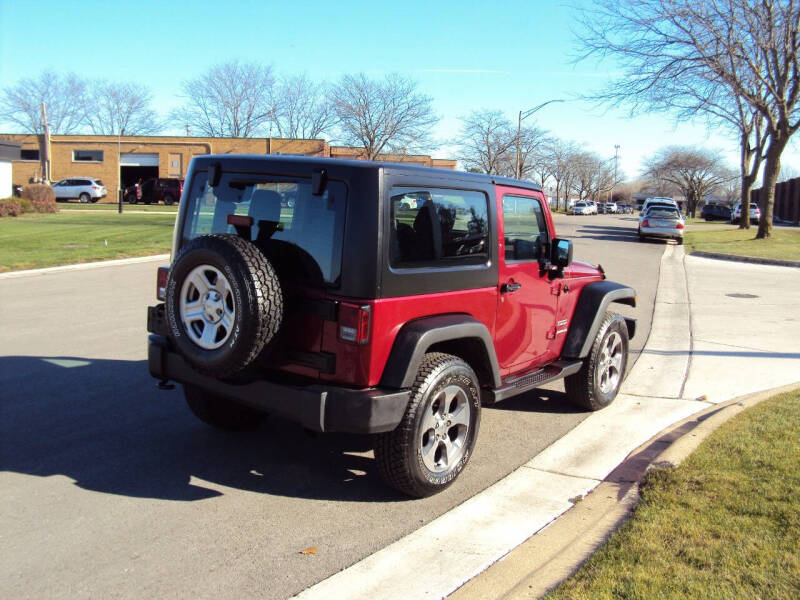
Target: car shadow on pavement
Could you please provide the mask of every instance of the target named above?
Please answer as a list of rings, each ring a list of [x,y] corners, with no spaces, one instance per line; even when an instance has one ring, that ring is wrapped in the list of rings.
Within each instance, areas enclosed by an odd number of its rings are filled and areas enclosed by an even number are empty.
[[[73,479],[80,488],[125,496],[183,501],[199,500],[221,495],[220,485],[263,494],[331,500],[395,502],[408,499],[384,485],[377,475],[369,437],[337,434],[311,435],[297,425],[272,417],[255,430],[247,432],[220,432],[200,422],[186,407],[180,387],[168,392],[157,389],[144,361],[96,360],[74,357],[35,357],[13,356],[0,359],[0,470],[44,477],[60,475]]]
[[[584,225],[575,231],[574,237],[611,241],[629,242],[638,240],[638,235],[636,229],[629,227],[608,226],[596,225]]]
[[[515,396],[494,404],[483,405],[485,409],[491,409],[542,413],[545,414],[574,414],[587,412],[569,403],[566,394],[562,391],[538,388],[528,392]]]

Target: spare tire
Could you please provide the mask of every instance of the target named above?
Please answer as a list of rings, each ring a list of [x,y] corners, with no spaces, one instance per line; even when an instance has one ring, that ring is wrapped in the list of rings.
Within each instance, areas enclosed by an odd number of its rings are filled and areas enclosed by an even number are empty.
[[[279,280],[270,262],[256,246],[250,242],[233,235],[209,235],[195,238],[182,248],[172,266],[167,283],[165,308],[170,338],[177,349],[196,371],[218,378],[229,377],[242,370],[255,359],[276,335],[283,321],[283,296]]]

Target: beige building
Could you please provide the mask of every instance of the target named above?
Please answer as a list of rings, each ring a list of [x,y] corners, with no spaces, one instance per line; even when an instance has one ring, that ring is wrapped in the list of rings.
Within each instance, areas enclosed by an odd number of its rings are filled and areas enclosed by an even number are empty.
[[[331,146],[324,140],[309,140],[270,138],[209,138],[178,136],[120,136],[80,135],[52,135],[50,139],[50,181],[73,177],[92,177],[101,179],[108,190],[107,202],[116,201],[119,181],[123,188],[141,179],[145,180],[152,177],[184,178],[192,157],[201,154],[285,154],[354,159],[362,159],[363,151],[357,148]],[[44,135],[0,134],[0,139],[22,143],[21,158],[12,163],[13,183],[20,185],[46,177],[42,158],[45,154]],[[456,160],[436,159],[426,155],[380,155],[382,161],[411,163],[423,166],[456,169]]]

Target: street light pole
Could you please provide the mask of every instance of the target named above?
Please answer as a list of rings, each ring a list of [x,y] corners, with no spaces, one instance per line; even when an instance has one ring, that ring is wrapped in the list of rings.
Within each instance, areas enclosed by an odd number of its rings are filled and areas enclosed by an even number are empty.
[[[612,188],[610,201],[613,201],[613,195],[617,181],[617,173],[618,157],[618,153],[620,146],[619,144],[615,144],[614,149],[615,147],[614,164],[614,179],[612,184]]]
[[[518,129],[516,139],[516,154],[515,177],[520,180],[521,174],[521,124],[524,119],[530,116],[545,106],[552,103],[564,102],[566,100],[560,99],[554,99],[545,102],[527,111],[520,111],[518,117]]]

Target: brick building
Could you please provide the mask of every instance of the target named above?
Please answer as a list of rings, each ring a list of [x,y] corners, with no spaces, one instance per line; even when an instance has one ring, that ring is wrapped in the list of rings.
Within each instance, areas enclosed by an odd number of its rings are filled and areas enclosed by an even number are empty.
[[[116,201],[119,178],[123,188],[141,179],[156,177],[184,178],[192,156],[201,154],[286,154],[355,159],[363,158],[363,151],[358,148],[330,146],[325,140],[284,139],[280,138],[212,138],[177,136],[124,136],[80,135],[52,135],[50,139],[50,181],[56,181],[70,177],[93,177],[101,179],[108,189],[108,201]],[[21,185],[45,176],[41,159],[44,154],[44,135],[0,134],[0,140],[22,143],[20,160],[13,160],[13,183]],[[387,155],[379,156],[382,161],[411,163],[423,166],[456,169],[456,160],[436,159],[426,155]]]

